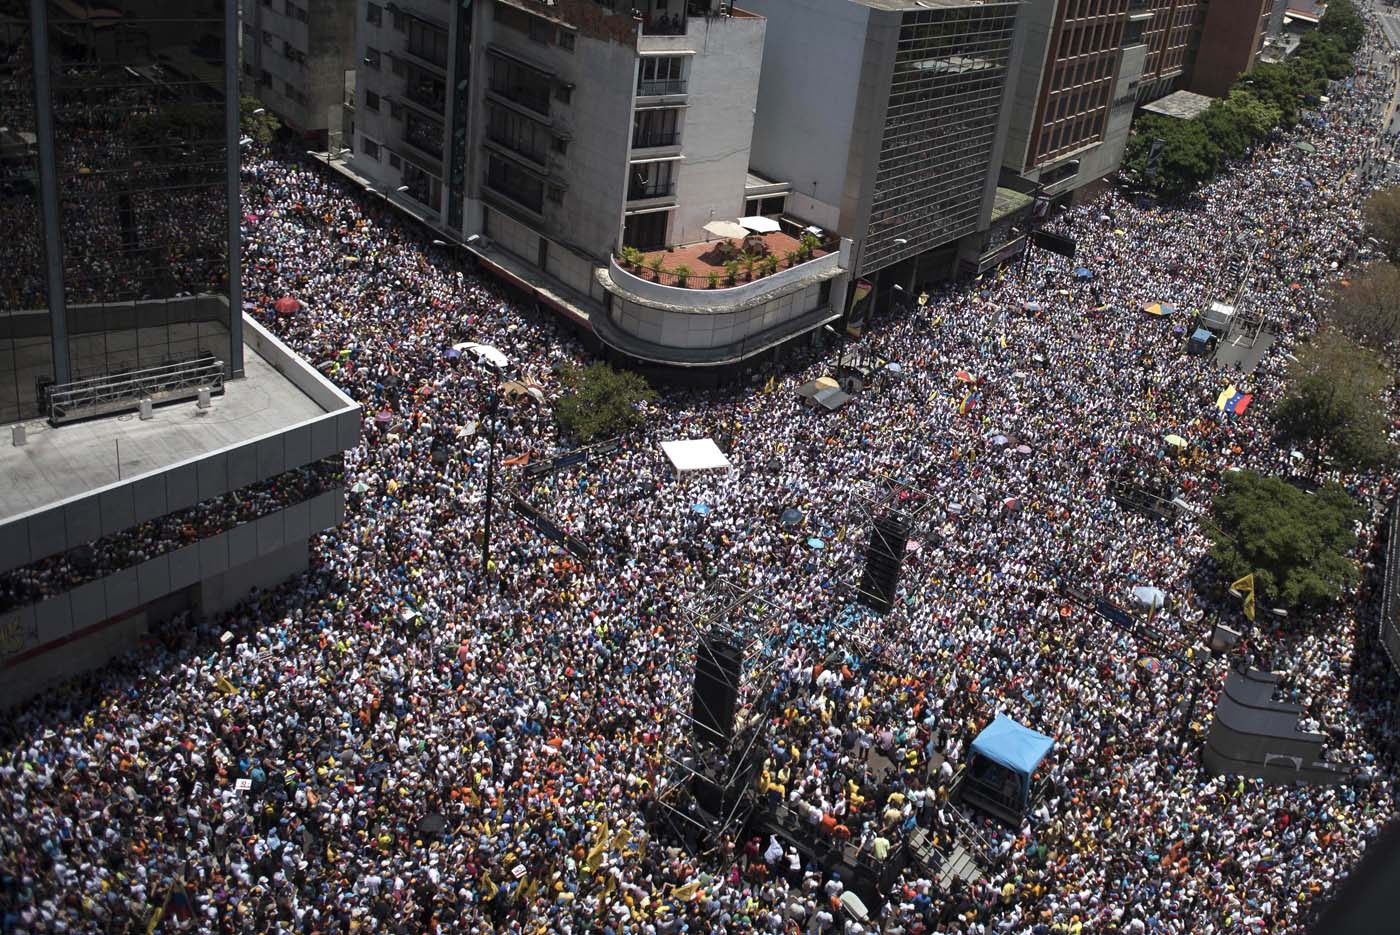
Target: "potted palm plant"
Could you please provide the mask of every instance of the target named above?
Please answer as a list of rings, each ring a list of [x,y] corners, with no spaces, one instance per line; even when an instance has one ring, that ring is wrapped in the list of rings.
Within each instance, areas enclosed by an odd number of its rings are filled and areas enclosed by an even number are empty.
[[[680,265],[672,271],[677,278],[678,284],[681,288],[688,288],[688,280],[693,271],[686,265]]]
[[[629,246],[623,246],[620,252],[620,257],[625,265],[633,272],[638,272],[643,261],[643,254],[639,249]]]
[[[717,272],[711,269],[707,274],[707,283],[709,289],[714,289],[717,287],[719,276]]]
[[[724,265],[727,285],[732,286],[737,283],[741,265],[738,260],[729,260]]]
[[[662,256],[658,255],[651,258],[646,265],[651,269],[655,281],[659,282],[662,270],[663,262]]]

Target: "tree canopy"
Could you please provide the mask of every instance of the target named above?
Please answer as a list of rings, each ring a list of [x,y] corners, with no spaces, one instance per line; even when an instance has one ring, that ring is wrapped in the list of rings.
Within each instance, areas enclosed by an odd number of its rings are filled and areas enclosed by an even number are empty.
[[[1315,464],[1328,458],[1339,467],[1354,469],[1376,465],[1391,457],[1386,418],[1376,400],[1394,376],[1373,351],[1363,347],[1335,329],[1318,332],[1310,343],[1300,348],[1287,374],[1287,393],[1275,409],[1275,418],[1283,439],[1309,451]]]
[[[1350,338],[1382,355],[1394,366],[1400,365],[1400,268],[1390,263],[1372,265],[1351,279],[1349,287],[1339,287],[1334,294],[1328,318],[1330,324]]]
[[[265,145],[271,142],[282,126],[276,115],[266,108],[258,98],[244,94],[240,99],[240,127],[242,134]]]
[[[1339,487],[1330,483],[1309,494],[1276,477],[1243,471],[1226,475],[1224,488],[1212,501],[1212,517],[1219,528],[1211,532],[1215,543],[1211,552],[1226,582],[1253,573],[1258,595],[1270,606],[1288,608],[1317,607],[1338,597],[1359,578],[1358,566],[1346,555],[1356,543],[1354,523],[1362,517],[1362,509]]]
[[[1365,203],[1363,213],[1369,233],[1379,241],[1386,256],[1392,263],[1400,261],[1400,188],[1390,187],[1374,193]]]
[[[555,416],[577,444],[624,433],[643,422],[642,402],[654,400],[656,395],[642,376],[630,371],[617,371],[605,363],[598,362],[583,368],[575,366],[568,368],[562,375],[562,381],[567,391],[556,403]]]
[[[1195,120],[1179,120],[1149,113],[1136,120],[1124,159],[1124,168],[1162,195],[1172,197],[1186,194],[1214,176],[1226,160],[1240,158],[1278,127],[1291,127],[1299,121],[1303,107],[1312,105],[1325,93],[1328,81],[1341,79],[1352,72],[1354,54],[1360,46],[1366,28],[1351,0],[1332,0],[1319,29],[1305,36],[1291,56],[1283,64],[1263,63],[1238,80],[1228,96],[1215,102]],[[1158,165],[1151,172],[1146,160],[1156,139],[1164,143]]]

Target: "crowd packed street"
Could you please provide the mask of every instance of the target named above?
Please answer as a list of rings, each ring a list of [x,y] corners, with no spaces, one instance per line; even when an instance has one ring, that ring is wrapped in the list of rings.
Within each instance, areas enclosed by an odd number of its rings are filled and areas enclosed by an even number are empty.
[[[1372,182],[1362,163],[1394,152],[1380,119],[1393,91],[1388,70],[1336,83],[1327,103],[1181,205],[1155,206],[1112,191],[1051,221],[1079,244],[1074,262],[1038,250],[1023,264],[932,294],[926,308],[878,309],[867,342],[898,363],[834,415],[805,409],[792,390],[831,369],[839,349],[809,349],[733,389],[664,391],[617,453],[527,484],[518,461],[551,457],[563,444],[546,404],[518,394],[501,401],[496,423],[501,489],[517,489],[595,550],[591,563],[567,555],[497,503],[490,565],[481,565],[488,404],[499,377],[451,346],[473,340],[499,347],[521,379],[557,395],[561,367],[591,359],[571,331],[431,246],[431,236],[317,164],[267,151],[244,160],[244,294],[250,310],[364,406],[363,440],[344,460],[348,520],[315,543],[312,571],[214,621],[173,623],[124,660],[17,710],[0,739],[0,934],[142,932],[153,907],[163,907],[159,930],[224,933],[1075,933],[1298,933],[1394,812],[1394,676],[1360,632],[1375,614],[1371,578],[1316,622],[1281,627],[1262,618],[1248,651],[1276,671],[1358,779],[1330,787],[1278,787],[1204,772],[1199,743],[1225,664],[1203,650],[1211,621],[1240,617],[1210,566],[1200,514],[1230,469],[1318,476],[1273,441],[1268,413],[1292,350],[1313,332],[1335,282],[1365,257],[1359,204]],[[1000,712],[1055,738],[1045,797],[1020,828],[987,824],[982,879],[944,886],[916,863],[897,876],[868,923],[841,916],[842,882],[783,846],[739,838],[695,858],[648,822],[672,752],[685,744],[694,638],[681,613],[717,575],[754,589],[780,610],[781,654],[769,702],[759,794],[880,857],[920,828],[946,848],[960,827],[946,787],[978,730]],[[908,482],[932,502],[889,615],[853,611],[847,586],[867,541],[850,489],[881,472]],[[1184,350],[1193,312],[1238,292],[1277,336],[1253,374],[1226,371]],[[1128,607],[1135,586],[1160,587],[1169,600],[1153,621],[1205,662],[1207,676],[1060,599],[1054,584],[1066,581]],[[1107,488],[1122,473],[1167,479],[1187,508],[1167,522],[1119,508]],[[729,436],[730,472],[679,481],[660,452],[662,440]],[[1395,491],[1388,475],[1330,474],[1372,510],[1356,559],[1369,560],[1376,516]],[[1221,413],[1216,398],[1233,383],[1256,399],[1243,415]],[[1200,678],[1206,689],[1189,721],[1183,703]]]

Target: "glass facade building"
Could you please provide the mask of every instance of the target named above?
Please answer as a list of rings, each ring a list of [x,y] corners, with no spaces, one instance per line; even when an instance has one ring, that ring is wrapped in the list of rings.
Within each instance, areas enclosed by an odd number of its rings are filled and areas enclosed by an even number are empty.
[[[1018,5],[1008,1],[909,11],[902,16],[861,270],[874,271],[976,230],[992,160]]]
[[[99,7],[66,0],[0,0],[0,210],[6,232],[0,243],[0,423],[43,415],[46,387],[167,365],[219,360],[230,377],[242,371],[237,233],[238,106],[236,93],[234,6],[226,0],[188,0],[180,5],[147,0],[110,0]]]

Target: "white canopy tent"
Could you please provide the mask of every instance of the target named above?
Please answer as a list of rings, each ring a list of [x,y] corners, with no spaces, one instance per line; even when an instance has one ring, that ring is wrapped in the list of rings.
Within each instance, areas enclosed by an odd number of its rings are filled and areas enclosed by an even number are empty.
[[[698,472],[718,470],[728,470],[731,466],[729,460],[711,438],[667,441],[662,443],[662,449],[678,475]]]

